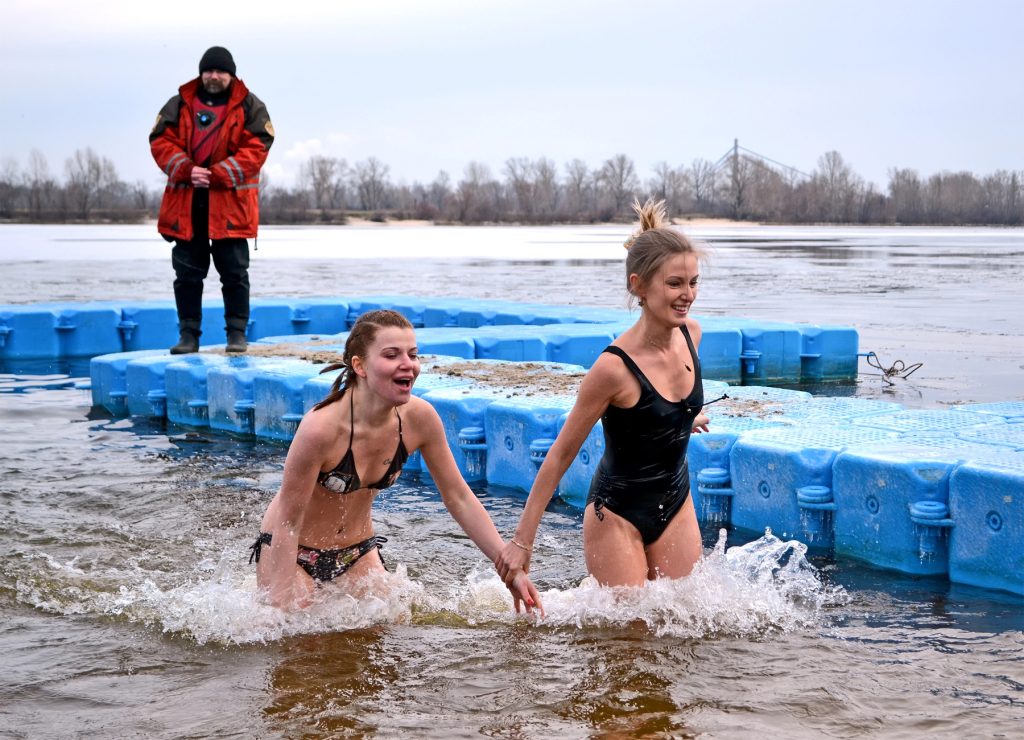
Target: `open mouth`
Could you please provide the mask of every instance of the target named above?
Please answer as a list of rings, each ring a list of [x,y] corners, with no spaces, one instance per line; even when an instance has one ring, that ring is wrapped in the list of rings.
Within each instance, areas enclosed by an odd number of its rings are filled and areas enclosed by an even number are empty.
[[[394,381],[398,386],[402,388],[407,390],[412,388],[413,384],[413,378],[399,378]]]

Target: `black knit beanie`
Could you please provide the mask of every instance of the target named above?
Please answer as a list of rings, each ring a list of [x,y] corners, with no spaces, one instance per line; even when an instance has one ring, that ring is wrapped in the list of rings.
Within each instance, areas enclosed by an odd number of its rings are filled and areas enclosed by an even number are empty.
[[[203,55],[199,63],[199,73],[206,71],[215,69],[230,73],[233,77],[236,76],[236,68],[235,63],[231,54],[225,47],[215,46],[208,49]]]

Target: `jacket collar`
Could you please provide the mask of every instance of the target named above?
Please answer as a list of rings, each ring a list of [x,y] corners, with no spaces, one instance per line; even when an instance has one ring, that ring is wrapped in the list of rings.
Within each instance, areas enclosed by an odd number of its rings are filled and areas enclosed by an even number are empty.
[[[228,106],[233,107],[240,104],[249,93],[248,89],[244,82],[238,78],[234,78],[230,90],[230,95],[228,101]],[[179,89],[179,93],[190,105],[194,104],[201,86],[201,79],[197,77],[182,85]]]

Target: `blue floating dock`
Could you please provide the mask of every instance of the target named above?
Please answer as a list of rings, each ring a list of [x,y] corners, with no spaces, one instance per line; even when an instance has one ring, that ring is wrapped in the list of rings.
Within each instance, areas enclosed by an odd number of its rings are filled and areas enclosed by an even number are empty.
[[[803,382],[839,380],[857,376],[859,361],[859,337],[856,331],[850,327],[830,325],[814,325],[801,327],[801,378]]]
[[[735,493],[731,485],[730,460],[733,446],[743,434],[752,430],[785,427],[793,424],[782,419],[733,416],[716,416],[711,418],[708,432],[691,435],[688,451],[688,463],[691,487],[695,509],[702,522],[721,527],[731,521],[732,499]],[[702,474],[713,479],[714,485],[705,487],[706,480],[702,480]]]
[[[124,304],[121,308],[121,320],[118,326],[124,351],[135,351],[147,349],[168,348],[177,342],[179,336],[175,303],[171,301],[155,301]]]
[[[1011,422],[1018,421],[1024,421],[1024,401],[1005,401],[1005,402],[962,404],[953,407],[954,410],[960,410],[974,413],[989,414]]]
[[[120,332],[121,310],[117,304],[102,302],[59,304],[34,304],[26,306],[0,306],[0,360],[18,360],[90,357],[124,351]]]
[[[317,377],[325,366],[315,365],[297,360],[283,362],[261,366],[254,373],[252,383],[254,410],[252,415],[255,436],[281,441],[290,441],[304,413],[303,387],[310,380]]]
[[[867,428],[881,429],[900,433],[904,435],[951,436],[970,430],[974,430],[994,424],[1005,425],[1005,421],[992,416],[965,411],[958,412],[942,409],[899,410],[889,414],[878,414],[859,417],[850,421],[852,425]]]
[[[1024,451],[1024,422],[1012,420],[1010,424],[991,424],[959,431],[955,434],[959,439],[969,442],[974,442],[1008,448],[1015,451]]]
[[[767,526],[779,537],[801,539],[813,545],[830,546],[831,533],[829,523],[824,523],[821,529],[810,529],[811,522],[803,513],[799,492],[806,487],[817,487],[831,492],[833,488],[832,469],[836,455],[853,445],[897,439],[896,433],[883,430],[802,425],[797,427],[755,430],[745,433],[733,445],[730,455],[730,477],[734,494],[731,524],[753,533],[762,533]],[[827,503],[829,499],[824,499],[817,503]]]
[[[694,502],[702,523],[760,533],[765,529],[881,567],[1024,594],[1024,401],[961,405],[948,410],[908,410],[895,403],[847,397],[823,397],[771,385],[856,379],[859,353],[857,334],[851,327],[700,317],[704,333],[700,348],[706,398],[729,397],[707,407],[711,432],[692,435],[688,458]],[[424,364],[414,391],[437,409],[459,468],[466,480],[527,491],[574,402],[576,380],[636,317],[623,310],[453,298],[377,295],[314,299],[272,298],[254,300],[247,335],[261,351],[230,357],[211,343],[196,355],[170,356],[164,349],[176,340],[176,318],[170,301],[0,306],[0,367],[16,367],[19,362],[90,358],[92,402],[112,415],[164,416],[173,424],[288,442],[305,412],[325,396],[337,372],[320,375],[322,367],[289,355],[323,356],[343,350],[347,330],[363,311],[381,307],[399,311],[414,324]],[[605,442],[599,421],[561,481],[557,493],[569,505],[582,508]],[[222,307],[204,303],[204,339],[221,339]],[[530,390],[531,382],[557,373],[571,376],[555,390]],[[422,471],[420,455],[412,455],[405,470]],[[522,386],[511,383],[510,366],[526,378]]]
[[[574,396],[514,396],[496,400],[486,407],[484,429],[488,447],[486,477],[488,483],[529,491],[537,472],[554,440],[560,420],[573,406]]]
[[[958,443],[955,439],[937,437],[928,439],[907,439],[845,450],[838,456],[833,467],[833,492],[835,504],[835,552],[886,568],[919,575],[947,575],[949,567],[948,541],[950,533],[957,524],[950,512],[949,478],[957,467],[969,461],[994,461],[1003,456],[995,447]]]
[[[950,517],[956,525],[950,531],[949,549],[949,577],[953,582],[1004,590],[1024,595],[1024,496],[1024,455],[1018,454],[987,462],[969,462],[956,468],[949,478],[949,503]]]
[[[778,417],[792,422],[833,425],[847,425],[855,418],[893,414],[904,409],[899,403],[852,397],[812,397],[790,403],[778,410]]]
[[[508,396],[508,391],[497,388],[486,388],[469,385],[464,387],[444,388],[430,391],[423,396],[437,411],[443,424],[446,436],[456,462],[464,478],[470,483],[486,480],[489,453],[493,445],[486,437],[485,426],[485,413],[488,406],[498,400]]]
[[[115,417],[125,416],[129,415],[127,376],[127,369],[130,362],[146,358],[168,356],[167,353],[156,350],[142,350],[133,352],[122,352],[94,357],[90,363],[90,385],[93,405],[102,407]]]
[[[151,356],[139,357],[130,361],[125,368],[125,381],[127,393],[127,415],[156,418],[166,418],[167,397],[165,382],[166,367],[180,357],[165,352]]]
[[[165,366],[165,381],[167,419],[176,424],[193,427],[209,427],[209,403],[207,379],[209,371],[215,367],[227,364],[230,360],[227,356],[208,353],[181,355],[177,360]]]
[[[227,363],[211,367],[207,376],[208,422],[211,429],[246,435],[256,435],[255,419],[256,402],[255,389],[255,380],[259,372],[295,362],[283,358],[243,357],[231,357]]]
[[[608,343],[635,321],[635,313],[617,309],[581,306],[560,306],[491,300],[384,295],[313,298],[257,298],[251,300],[251,313],[246,333],[252,343],[268,337],[340,337],[364,311],[386,307],[403,313],[420,332],[421,351],[459,356],[560,362],[590,366]],[[105,353],[166,349],[177,340],[177,320],[171,301],[0,305],[0,367],[26,360],[91,358]],[[858,372],[857,332],[854,328],[715,317],[698,317],[704,330],[700,351],[705,377],[735,384],[795,383],[805,381],[853,380]],[[224,324],[223,305],[212,299],[203,303],[203,348],[221,343]]]

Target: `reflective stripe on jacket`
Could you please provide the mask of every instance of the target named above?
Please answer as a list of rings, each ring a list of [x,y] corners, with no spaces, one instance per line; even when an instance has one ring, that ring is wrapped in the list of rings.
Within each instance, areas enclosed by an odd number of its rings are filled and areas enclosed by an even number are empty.
[[[211,239],[248,238],[257,236],[259,175],[274,139],[274,131],[265,105],[237,78],[233,80],[224,120],[212,157],[209,200],[209,235]],[[151,151],[157,164],[168,177],[158,221],[158,232],[171,239],[189,240],[193,237],[191,176],[194,166],[191,149],[196,96],[201,80],[197,78],[182,86],[161,110],[150,136]]]

